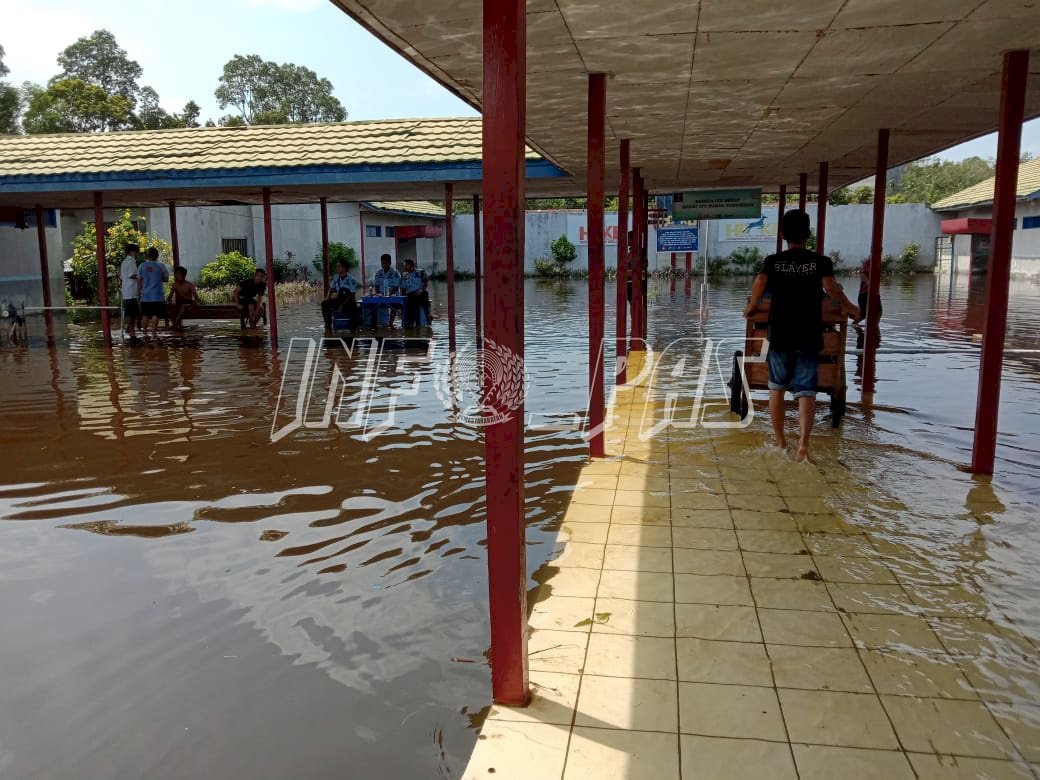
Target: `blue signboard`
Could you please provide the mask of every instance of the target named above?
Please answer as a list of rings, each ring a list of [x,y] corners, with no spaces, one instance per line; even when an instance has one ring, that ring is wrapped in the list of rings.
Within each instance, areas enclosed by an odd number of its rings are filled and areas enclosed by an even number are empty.
[[[657,232],[657,252],[689,252],[698,250],[698,228],[690,226],[678,226],[676,227],[658,227]]]

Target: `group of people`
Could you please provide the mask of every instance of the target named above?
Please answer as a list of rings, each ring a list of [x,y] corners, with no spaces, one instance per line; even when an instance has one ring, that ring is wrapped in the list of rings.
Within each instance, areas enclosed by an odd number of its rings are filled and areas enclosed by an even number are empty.
[[[196,288],[187,278],[186,268],[176,267],[173,274],[173,281],[168,292],[165,287],[171,276],[167,266],[160,261],[158,249],[152,247],[146,251],[146,261],[139,263],[140,246],[128,242],[125,246],[125,256],[119,268],[125,331],[130,340],[136,339],[138,329],[145,338],[157,339],[158,321],[168,317],[168,304],[174,304],[173,328],[180,329],[183,316],[198,300]]]
[[[371,294],[382,296],[403,296],[403,327],[408,328],[418,327],[421,323],[420,312],[425,315],[426,324],[431,321],[430,302],[428,291],[428,277],[424,270],[417,267],[413,259],[405,259],[403,274],[393,267],[391,254],[383,254],[380,258],[380,267],[375,273],[369,289]],[[325,328],[331,330],[334,325],[334,313],[345,313],[352,331],[361,326],[362,320],[357,298],[359,284],[350,274],[346,264],[340,261],[330,282],[328,294],[322,302],[321,307]]]

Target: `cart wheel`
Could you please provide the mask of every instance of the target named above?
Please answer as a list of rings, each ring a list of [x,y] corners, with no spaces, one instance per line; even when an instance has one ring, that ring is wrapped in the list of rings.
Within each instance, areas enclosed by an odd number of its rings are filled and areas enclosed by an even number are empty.
[[[735,351],[733,359],[733,366],[731,376],[728,382],[728,386],[730,389],[730,407],[732,412],[736,414],[741,414],[742,419],[745,414],[741,409],[746,405],[746,401],[743,397],[743,385],[740,373],[740,361],[743,356],[743,351]]]
[[[832,428],[838,428],[846,410],[846,399],[845,388],[842,388],[831,398],[831,406]]]

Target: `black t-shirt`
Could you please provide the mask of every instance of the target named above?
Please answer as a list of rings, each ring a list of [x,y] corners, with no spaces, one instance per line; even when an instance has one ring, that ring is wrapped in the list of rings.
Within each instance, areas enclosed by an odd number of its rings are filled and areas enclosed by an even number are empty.
[[[768,276],[767,289],[771,296],[769,326],[770,347],[780,351],[790,351],[800,349],[818,352],[822,349],[822,320],[821,311],[823,295],[822,280],[826,277],[833,277],[833,265],[830,258],[805,249],[790,249],[779,254],[766,257],[762,272]]]
[[[239,298],[245,300],[254,300],[258,297],[267,293],[267,286],[266,282],[258,282],[253,279],[247,279],[240,283],[240,287]]]

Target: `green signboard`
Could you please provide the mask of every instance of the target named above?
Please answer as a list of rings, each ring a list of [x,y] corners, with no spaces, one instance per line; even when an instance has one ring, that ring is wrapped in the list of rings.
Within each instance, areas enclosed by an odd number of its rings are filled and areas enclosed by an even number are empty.
[[[761,189],[728,189],[724,190],[700,190],[677,193],[673,196],[672,207],[672,219],[676,222],[704,219],[726,219],[757,218],[761,216]]]

